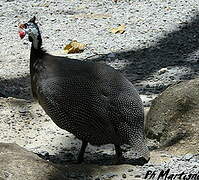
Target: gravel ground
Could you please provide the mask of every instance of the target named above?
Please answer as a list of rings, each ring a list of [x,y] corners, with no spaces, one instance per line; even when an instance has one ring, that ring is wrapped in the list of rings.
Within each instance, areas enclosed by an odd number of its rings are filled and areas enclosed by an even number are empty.
[[[151,100],[170,85],[181,81],[194,78],[199,76],[199,9],[199,0],[128,0],[120,0],[116,3],[110,0],[61,0],[55,1],[51,0],[45,1],[31,0],[1,0],[0,3],[0,70],[0,96],[6,96],[28,100],[31,109],[37,110],[38,106],[32,103],[32,98],[30,94],[29,61],[30,45],[27,40],[20,41],[17,33],[18,29],[18,23],[25,22],[34,15],[37,17],[42,33],[44,49],[53,54],[59,54],[73,58],[84,59],[95,61],[104,61],[122,72],[129,78],[139,91],[146,107],[150,106]],[[21,121],[15,122],[19,119],[23,121],[20,115],[27,112],[19,112],[19,116],[13,114],[10,109],[6,109],[2,108],[1,114],[1,119],[5,124],[0,127],[5,132],[0,135],[1,141],[8,142],[16,142],[30,150],[38,153],[42,156],[56,162],[60,161],[54,155],[58,149],[63,148],[67,144],[57,139],[63,137],[68,137],[67,149],[76,152],[80,142],[73,137],[49,123],[48,117],[39,109],[37,113],[38,122],[30,123],[24,131]],[[172,173],[179,173],[184,170],[186,173],[199,172],[199,165],[198,156],[190,157],[185,156],[179,157],[170,157],[170,161],[158,164],[149,163],[138,170],[137,179],[142,178],[144,173],[148,170],[157,170],[170,168]],[[72,40],[76,40],[87,45],[86,49],[83,53],[67,55],[63,53],[63,47]],[[116,34],[110,33],[110,29],[118,26],[120,24],[125,24],[127,30],[122,34]],[[3,128],[9,126],[6,117],[8,111],[14,124],[16,124],[16,131],[12,129],[6,130]],[[107,145],[104,149],[106,150],[105,156],[98,157],[99,161],[113,154],[112,146]],[[95,148],[95,152],[103,152],[103,148]],[[26,131],[29,127],[33,129],[28,132]],[[68,156],[73,158],[76,154],[70,155]],[[92,158],[87,161],[93,163]],[[22,133],[18,131],[20,126]],[[46,122],[45,127],[42,126]],[[101,153],[97,153],[97,157]],[[53,154],[49,158],[49,154]],[[48,133],[49,139],[46,136]],[[53,140],[48,140],[53,137]]]

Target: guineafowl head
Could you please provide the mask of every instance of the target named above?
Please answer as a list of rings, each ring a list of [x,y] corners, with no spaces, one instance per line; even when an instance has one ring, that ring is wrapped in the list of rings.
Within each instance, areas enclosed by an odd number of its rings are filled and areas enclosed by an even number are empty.
[[[40,48],[42,44],[42,41],[40,32],[38,26],[35,21],[36,21],[36,17],[34,15],[34,17],[30,19],[27,23],[21,24],[19,26],[19,32],[18,32],[21,39],[23,39],[26,35],[27,33],[29,41],[33,43],[33,47],[36,49]]]

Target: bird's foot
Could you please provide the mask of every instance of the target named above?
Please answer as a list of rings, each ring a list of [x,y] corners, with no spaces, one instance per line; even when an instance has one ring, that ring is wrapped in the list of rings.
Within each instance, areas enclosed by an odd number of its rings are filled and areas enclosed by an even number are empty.
[[[84,162],[84,158],[82,156],[78,156],[76,163],[76,164],[80,164]]]

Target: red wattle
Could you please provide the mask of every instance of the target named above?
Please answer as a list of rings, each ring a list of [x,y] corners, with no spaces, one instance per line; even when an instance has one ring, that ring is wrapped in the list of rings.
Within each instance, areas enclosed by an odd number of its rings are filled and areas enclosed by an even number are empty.
[[[24,38],[26,34],[25,31],[19,31],[19,35],[21,39]]]

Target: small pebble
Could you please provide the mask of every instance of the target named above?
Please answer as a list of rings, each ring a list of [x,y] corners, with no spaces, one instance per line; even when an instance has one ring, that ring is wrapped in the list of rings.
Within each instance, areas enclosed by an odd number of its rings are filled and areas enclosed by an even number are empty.
[[[163,68],[159,70],[158,73],[160,75],[166,73],[164,72],[168,72],[168,69],[167,68]]]
[[[122,178],[126,178],[127,177],[125,173],[124,175],[123,173]]]
[[[142,176],[140,175],[135,175],[135,178],[140,178]]]
[[[21,109],[20,108],[19,113],[27,113],[29,111],[25,109]]]
[[[94,179],[96,180],[102,180],[98,177],[96,178]]]
[[[128,172],[133,172],[135,170],[131,169],[128,169]]]

